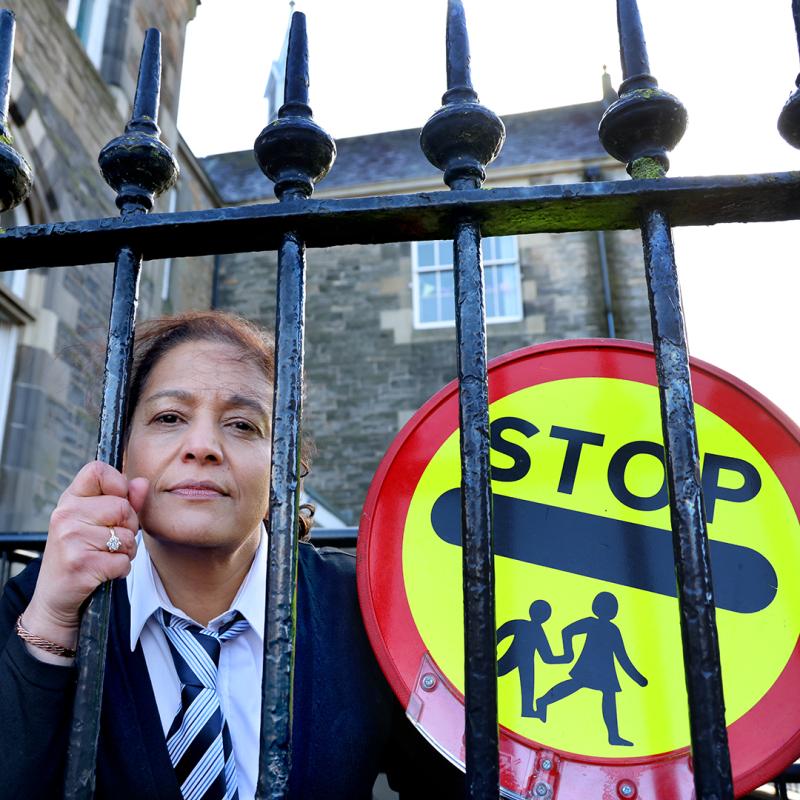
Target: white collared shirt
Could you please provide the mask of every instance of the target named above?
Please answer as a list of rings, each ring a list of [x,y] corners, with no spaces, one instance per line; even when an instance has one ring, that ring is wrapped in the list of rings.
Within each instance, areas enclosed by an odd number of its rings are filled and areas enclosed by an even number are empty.
[[[228,611],[209,622],[208,628],[217,629],[230,610],[238,610],[251,626],[236,638],[222,645],[217,685],[223,713],[228,723],[237,766],[239,797],[244,800],[254,797],[258,770],[258,756],[261,713],[261,692],[267,560],[267,536],[262,524],[261,540],[250,569]],[[181,687],[164,633],[153,613],[159,608],[199,624],[171,603],[148,554],[140,533],[138,537],[139,548],[126,582],[131,609],[130,644],[132,653],[140,639],[165,737],[181,706]]]

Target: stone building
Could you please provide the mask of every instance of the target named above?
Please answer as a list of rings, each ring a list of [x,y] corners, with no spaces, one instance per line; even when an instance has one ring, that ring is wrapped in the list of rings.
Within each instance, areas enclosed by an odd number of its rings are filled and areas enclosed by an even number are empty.
[[[307,485],[314,498],[348,525],[356,525],[368,486],[384,452],[401,427],[432,394],[456,377],[456,365],[451,244],[447,242],[401,242],[382,245],[340,247],[308,252],[306,351],[307,402],[303,427],[313,437],[317,452]],[[595,232],[493,238],[484,243],[489,357],[552,339],[609,336],[609,309],[616,337],[649,340],[649,321],[639,236],[630,232]],[[487,170],[486,188],[625,177],[621,166],[604,153],[596,129],[607,100],[504,117],[508,137],[499,157]],[[317,188],[314,197],[352,197],[445,189],[440,173],[428,163],[419,147],[419,130],[403,130],[339,140],[335,166]],[[238,311],[270,327],[274,322],[275,253],[221,256],[216,291],[219,307]],[[271,189],[248,151],[209,156],[201,161],[225,205],[269,201]],[[602,270],[606,269],[612,305],[607,310]]]
[[[163,34],[162,137],[177,155],[183,174],[176,188],[159,201],[159,210],[200,208],[218,204],[216,193],[176,129],[185,27],[195,14],[197,0],[9,0],[4,4],[16,13],[17,25],[10,115],[15,146],[32,166],[35,183],[30,201],[0,219],[2,227],[117,215],[113,193],[99,174],[96,157],[104,144],[121,133],[130,113],[145,28],[158,27]],[[113,265],[0,274],[0,531],[45,530],[52,507],[79,467],[93,457],[97,435],[97,417]],[[145,262],[142,273],[140,315],[211,305],[213,259],[196,259],[194,263]]]
[[[197,0],[9,0],[18,18],[11,112],[14,142],[35,170],[35,187],[30,201],[0,221],[4,226],[117,215],[113,194],[102,180],[95,160],[102,146],[122,131],[130,111],[144,29],[157,26],[163,35],[162,137],[177,155],[183,173],[177,188],[161,198],[157,210],[182,210],[274,200],[250,150],[196,160],[176,129],[185,28],[196,12]],[[455,375],[451,250],[448,243],[400,242],[309,251],[306,429],[316,441],[317,453],[307,488],[329,515],[320,515],[329,525],[356,524],[371,477],[393,436],[421,404]],[[94,455],[112,265],[0,274],[0,531],[46,530],[50,510],[79,467]],[[638,234],[621,232],[506,237],[485,242],[490,356],[549,339],[609,335],[609,309],[617,337],[649,339],[649,323]],[[596,132],[604,101],[505,117],[508,141],[490,169],[486,187],[572,182],[621,175],[621,168],[602,151]],[[218,304],[273,327],[275,253],[144,263],[139,317]],[[421,155],[416,129],[341,139],[337,162],[314,196],[346,197],[443,189],[441,176]],[[280,103],[281,65],[277,61],[270,76],[272,114]],[[606,272],[612,301],[607,310],[602,270]]]

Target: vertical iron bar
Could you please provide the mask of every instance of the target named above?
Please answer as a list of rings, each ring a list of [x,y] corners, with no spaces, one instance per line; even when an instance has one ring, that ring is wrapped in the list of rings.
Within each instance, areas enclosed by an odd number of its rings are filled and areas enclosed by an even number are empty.
[[[77,664],[78,674],[65,776],[65,800],[90,800],[94,795],[96,759],[111,601],[111,582],[106,582],[97,588],[89,600],[81,619]],[[118,256],[115,265],[107,351],[105,363],[103,396],[96,458],[120,470],[122,463],[123,423],[131,361],[141,257],[129,249],[123,249]]]
[[[709,549],[700,475],[700,461],[683,313],[670,228],[666,214],[657,209],[644,212],[642,228],[646,273],[660,397],[678,590],[695,783],[697,800],[733,800],[733,785],[724,710],[724,703]]]
[[[787,784],[785,780],[777,780],[774,784],[778,800],[788,800],[788,793]]]
[[[778,129],[782,137],[793,147],[800,148],[800,73],[795,78],[795,89],[785,104],[779,116],[778,123]],[[800,50],[800,0],[792,0],[792,12],[798,50]]]
[[[11,562],[9,558],[8,552],[4,550],[0,555],[0,593],[10,577],[11,567]]]
[[[700,475],[700,460],[685,327],[670,226],[667,215],[659,209],[642,209],[641,227],[665,450],[689,719],[696,800],[733,800],[733,785],[724,709],[724,702],[709,549]],[[644,36],[636,0],[617,0],[619,34],[623,76],[618,99],[604,113],[599,130],[601,141],[610,154],[627,165],[628,173],[635,179],[663,179],[669,164],[667,154],[683,136],[688,115],[679,100],[661,89],[649,70]]]
[[[159,131],[157,124],[161,67],[160,33],[150,28],[145,37],[132,116],[124,134],[103,147],[99,160],[104,179],[117,191],[117,203],[122,216],[146,213],[152,208],[154,196],[166,190],[177,179],[177,166],[171,153],[157,138]],[[111,600],[111,582],[98,587],[89,599],[81,618],[77,659],[78,677],[68,746],[64,796],[66,800],[91,800],[94,794],[95,771]],[[142,254],[126,247],[119,251],[115,263],[104,375],[103,397],[96,458],[118,469],[122,467],[125,413],[131,364]]]
[[[479,225],[463,220],[456,227],[454,243],[454,269],[458,366],[462,501],[465,674],[465,725],[467,796],[471,800],[486,800],[497,797],[499,784],[494,567],[489,449],[488,378],[486,339],[484,282]]]
[[[270,491],[267,614],[265,622],[264,678],[262,686],[261,766],[256,797],[278,800],[287,796],[291,759],[292,712],[298,532],[302,380],[304,344],[305,283],[305,250],[303,242],[293,233],[286,233],[278,253],[276,328],[276,363],[274,389],[271,486]]]
[[[8,117],[10,97],[10,88],[13,65],[13,56],[15,32],[15,19],[13,13],[3,8],[0,12],[0,135],[8,137]]]
[[[286,232],[278,252],[275,375],[274,379],[268,558],[259,767],[256,796],[260,800],[283,800],[288,796],[291,761],[293,678],[296,625],[296,598],[303,375],[305,299],[305,243],[295,232]],[[286,61],[285,100],[276,119],[261,132],[254,145],[259,166],[275,184],[274,191],[280,202],[302,202],[312,195],[314,184],[327,173],[335,157],[335,143],[314,121],[308,102],[308,50],[305,15],[296,11],[292,16]]]
[[[0,8],[0,179],[0,212],[11,209],[23,202],[30,194],[32,183],[31,169],[25,160],[12,146],[8,124],[8,120],[15,34],[15,17],[12,11]]]
[[[474,220],[464,217],[457,223],[454,236],[454,277],[458,372],[461,473],[461,507],[464,622],[466,793],[468,800],[497,800],[500,784],[498,746],[494,558],[489,450],[488,376],[486,339],[485,300],[480,227]],[[428,160],[444,172],[444,180],[452,190],[479,190],[485,178],[485,166],[497,156],[505,137],[504,125],[494,113],[481,105],[471,82],[469,40],[462,0],[448,0],[446,45],[447,89],[442,98],[442,107],[426,122],[419,141]]]

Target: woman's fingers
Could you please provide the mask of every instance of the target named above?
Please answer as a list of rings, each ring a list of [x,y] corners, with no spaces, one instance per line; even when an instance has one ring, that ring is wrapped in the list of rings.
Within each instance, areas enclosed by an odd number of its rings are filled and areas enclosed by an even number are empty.
[[[109,465],[95,461],[83,467],[63,495],[51,516],[48,536],[39,577],[30,608],[35,621],[51,630],[58,630],[64,635],[73,633],[77,629],[81,605],[94,589],[103,582],[127,575],[136,552],[135,534],[139,526],[137,513],[129,497],[130,483],[135,483],[131,499],[140,507],[147,488],[147,481],[130,482],[119,472]]]
[[[91,545],[91,549],[115,555],[126,555],[130,560],[136,555],[136,534],[129,529],[117,526],[107,526],[105,527],[92,527],[91,532],[91,538],[88,539],[87,544]]]
[[[88,497],[108,495],[126,498],[128,494],[128,481],[120,472],[109,465],[99,461],[94,461],[87,464],[78,472],[70,485],[62,496],[71,495],[78,497]]]
[[[149,488],[149,481],[145,478],[140,477],[129,480],[128,489],[128,499],[131,505],[137,514],[141,511],[147,496]]]
[[[69,532],[73,532],[84,525],[118,526],[132,530],[138,530],[138,516],[125,496],[95,496],[81,497],[71,496],[64,499],[51,518],[52,523],[64,528]]]

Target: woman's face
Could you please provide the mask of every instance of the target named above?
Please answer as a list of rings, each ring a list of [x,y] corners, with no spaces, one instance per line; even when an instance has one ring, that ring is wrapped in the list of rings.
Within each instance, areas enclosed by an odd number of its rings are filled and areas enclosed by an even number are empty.
[[[241,352],[231,344],[192,340],[172,348],[152,369],[132,418],[124,468],[128,478],[145,477],[150,481],[148,497],[139,519],[143,529],[162,543],[234,550],[257,531],[267,511],[269,492],[270,450],[270,405],[273,389],[261,369],[241,357]]]

